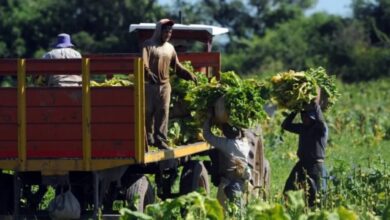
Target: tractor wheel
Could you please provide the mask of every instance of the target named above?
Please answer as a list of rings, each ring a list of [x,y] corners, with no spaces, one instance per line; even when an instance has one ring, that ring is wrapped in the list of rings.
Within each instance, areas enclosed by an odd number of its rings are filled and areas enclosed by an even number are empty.
[[[190,161],[184,165],[181,175],[180,182],[180,194],[182,195],[196,190],[199,188],[204,188],[207,193],[211,192],[210,191],[209,183],[208,178],[208,174],[207,170],[202,162],[198,161]]]
[[[154,203],[155,199],[154,189],[153,188],[146,176],[142,175],[141,177],[132,184],[130,186],[127,190],[126,195],[126,199],[131,207],[134,206],[134,208],[138,211],[143,212],[146,205]]]

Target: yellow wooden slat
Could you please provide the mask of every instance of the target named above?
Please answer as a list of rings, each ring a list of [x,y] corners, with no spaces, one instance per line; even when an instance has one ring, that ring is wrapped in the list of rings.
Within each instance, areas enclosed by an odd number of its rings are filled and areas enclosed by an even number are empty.
[[[25,170],[26,166],[27,153],[26,146],[26,69],[25,60],[23,59],[18,59],[17,70],[18,70],[17,75],[17,79],[18,85],[17,89],[18,107],[18,150],[19,170],[21,171]]]
[[[89,58],[83,58],[82,61],[82,130],[83,138],[82,142],[83,146],[83,159],[84,169],[87,171],[91,169],[91,114],[90,81],[90,65]]]
[[[144,70],[143,63],[141,58],[136,58],[134,61],[135,87],[135,151],[136,161],[139,163],[143,163],[145,159],[145,103],[144,80]]]
[[[77,159],[29,159],[26,163],[26,167],[25,171],[40,171],[44,175],[62,175],[67,173],[70,171],[86,171],[84,168],[84,164],[83,160]],[[135,164],[135,158],[117,158],[115,159],[97,159],[91,160],[90,170],[102,170],[121,166],[126,165],[130,165]],[[19,166],[19,159],[13,159],[15,160],[8,159],[10,160],[0,160],[0,167],[5,170],[17,170],[17,166]]]
[[[154,152],[146,153],[144,163],[148,163],[160,161],[170,159],[178,158],[191,155],[205,151],[209,150],[211,148],[210,145],[205,142],[198,142],[200,143],[189,144],[191,145],[181,146],[177,147],[170,150],[161,150]]]

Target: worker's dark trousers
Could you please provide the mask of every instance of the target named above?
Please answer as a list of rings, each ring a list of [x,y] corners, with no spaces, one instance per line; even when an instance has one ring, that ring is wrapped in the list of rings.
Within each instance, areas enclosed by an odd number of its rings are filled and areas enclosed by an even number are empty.
[[[309,194],[308,201],[309,206],[314,206],[316,194],[322,189],[323,191],[326,187],[326,183],[325,179],[326,173],[326,169],[323,162],[309,161],[311,162],[298,161],[292,170],[287,180],[284,188],[284,192],[291,190],[297,190],[307,185],[308,187],[307,189]]]
[[[169,118],[169,110],[171,91],[171,87],[170,83],[161,84],[155,84],[145,83],[146,103],[146,128],[148,145],[154,145],[158,146],[162,143],[167,143],[168,122]]]
[[[229,184],[224,188],[224,192],[229,201],[234,203],[235,204],[239,207],[242,208],[242,198],[241,200],[243,189],[244,191],[244,183],[243,181],[231,180]]]

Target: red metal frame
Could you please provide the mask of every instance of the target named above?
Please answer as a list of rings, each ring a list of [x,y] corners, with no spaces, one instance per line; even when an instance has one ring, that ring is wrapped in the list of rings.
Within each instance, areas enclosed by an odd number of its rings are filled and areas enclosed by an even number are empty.
[[[17,59],[0,59],[0,75],[17,75]]]
[[[81,128],[82,108],[82,94],[81,87],[41,88],[34,87],[26,90],[26,119],[27,158],[82,158],[82,132]],[[133,87],[112,87],[108,88],[91,88],[91,130],[92,158],[129,157],[135,157],[134,141],[135,127],[134,98],[135,92]],[[0,104],[0,158],[10,158],[17,157],[18,134],[17,129],[17,88],[0,88],[1,97],[5,97]],[[28,59],[26,63],[26,75],[37,75],[46,74],[50,75],[59,74],[81,74],[81,59],[54,60]],[[132,74],[134,57],[101,57],[90,59],[90,74],[120,73],[125,74]],[[14,75],[17,71],[16,60],[0,60],[0,70],[3,75]]]
[[[178,57],[181,62],[186,61],[190,61],[195,70],[207,73],[211,71],[211,74],[219,79],[220,72],[221,66],[221,58],[219,52],[187,52],[185,53],[178,53]],[[120,57],[139,57],[140,55],[136,53],[123,53],[121,54],[91,54],[85,55],[85,57],[92,58],[92,62],[95,59],[104,59],[108,60],[113,57],[117,58]]]
[[[206,73],[210,73],[214,76],[216,76],[218,80],[220,76],[221,62],[220,53],[216,52],[212,52],[208,53],[182,53],[178,54],[180,62],[181,61],[191,61],[192,66],[198,71],[204,72]]]
[[[65,158],[75,158],[74,163],[66,162],[60,163],[78,170],[83,169],[89,171],[90,167],[79,162],[83,158],[88,163],[89,158],[85,159],[83,148],[83,134],[82,87],[27,87],[16,88],[0,88],[0,162],[8,167],[15,167],[18,162],[11,162],[22,156],[18,150],[19,130],[18,109],[18,92],[22,91],[26,100],[25,108],[25,134],[26,152],[21,160],[24,165],[14,169],[29,170],[41,170],[44,163],[30,162],[39,159],[47,162],[54,166],[46,169],[61,170],[69,170],[68,167],[56,167],[53,162]],[[98,87],[90,88],[91,104],[90,131],[91,148],[90,159],[111,159],[111,164],[93,161],[95,170],[98,167],[108,167],[120,164],[119,158],[135,158],[139,164],[145,156],[135,148],[142,135],[137,133],[142,126],[137,127],[136,118],[143,118],[143,116],[137,116],[135,102],[143,88],[139,91],[131,87]],[[134,67],[135,60],[140,58],[135,54],[105,55],[88,55],[89,66],[88,70],[90,74],[131,74],[140,71]],[[25,75],[81,74],[83,63],[81,59],[44,60],[40,59],[25,59]],[[220,53],[182,53],[178,55],[181,61],[190,60],[196,69],[219,76],[220,62]],[[0,59],[0,75],[17,75],[18,69],[18,59]],[[137,111],[144,111],[143,107]]]

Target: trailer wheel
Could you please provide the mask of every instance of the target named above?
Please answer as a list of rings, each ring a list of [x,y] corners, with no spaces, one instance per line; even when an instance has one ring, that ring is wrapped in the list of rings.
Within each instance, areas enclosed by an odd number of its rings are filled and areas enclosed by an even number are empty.
[[[263,142],[261,135],[261,129],[262,128],[258,127],[253,130],[248,130],[244,133],[249,142],[250,147],[249,160],[249,164],[252,169],[252,175],[251,183],[255,188],[261,190],[258,192],[265,200],[268,195],[270,187],[270,173],[271,171],[269,161],[265,158]]]
[[[251,144],[250,157],[249,155],[250,160],[253,160],[253,164],[252,173],[253,182],[252,184],[256,186],[260,186],[264,187],[265,186],[267,181],[264,177],[264,172],[266,165],[267,167],[268,162],[264,156],[263,150],[261,144],[263,144],[259,141],[252,145]]]
[[[126,199],[128,202],[130,206],[134,206],[137,211],[143,212],[146,205],[154,203],[155,199],[155,196],[153,188],[146,176],[142,175],[139,179],[134,182],[127,190],[126,195]]]
[[[14,198],[13,196],[14,192],[14,188],[13,175],[8,174],[0,173],[0,215],[8,215],[13,213]]]
[[[207,193],[209,194],[210,190],[208,178],[208,174],[207,170],[204,165],[203,162],[199,161],[190,161],[184,165],[181,175],[180,182],[180,193],[181,195],[189,193],[198,189],[199,188],[204,188]]]

